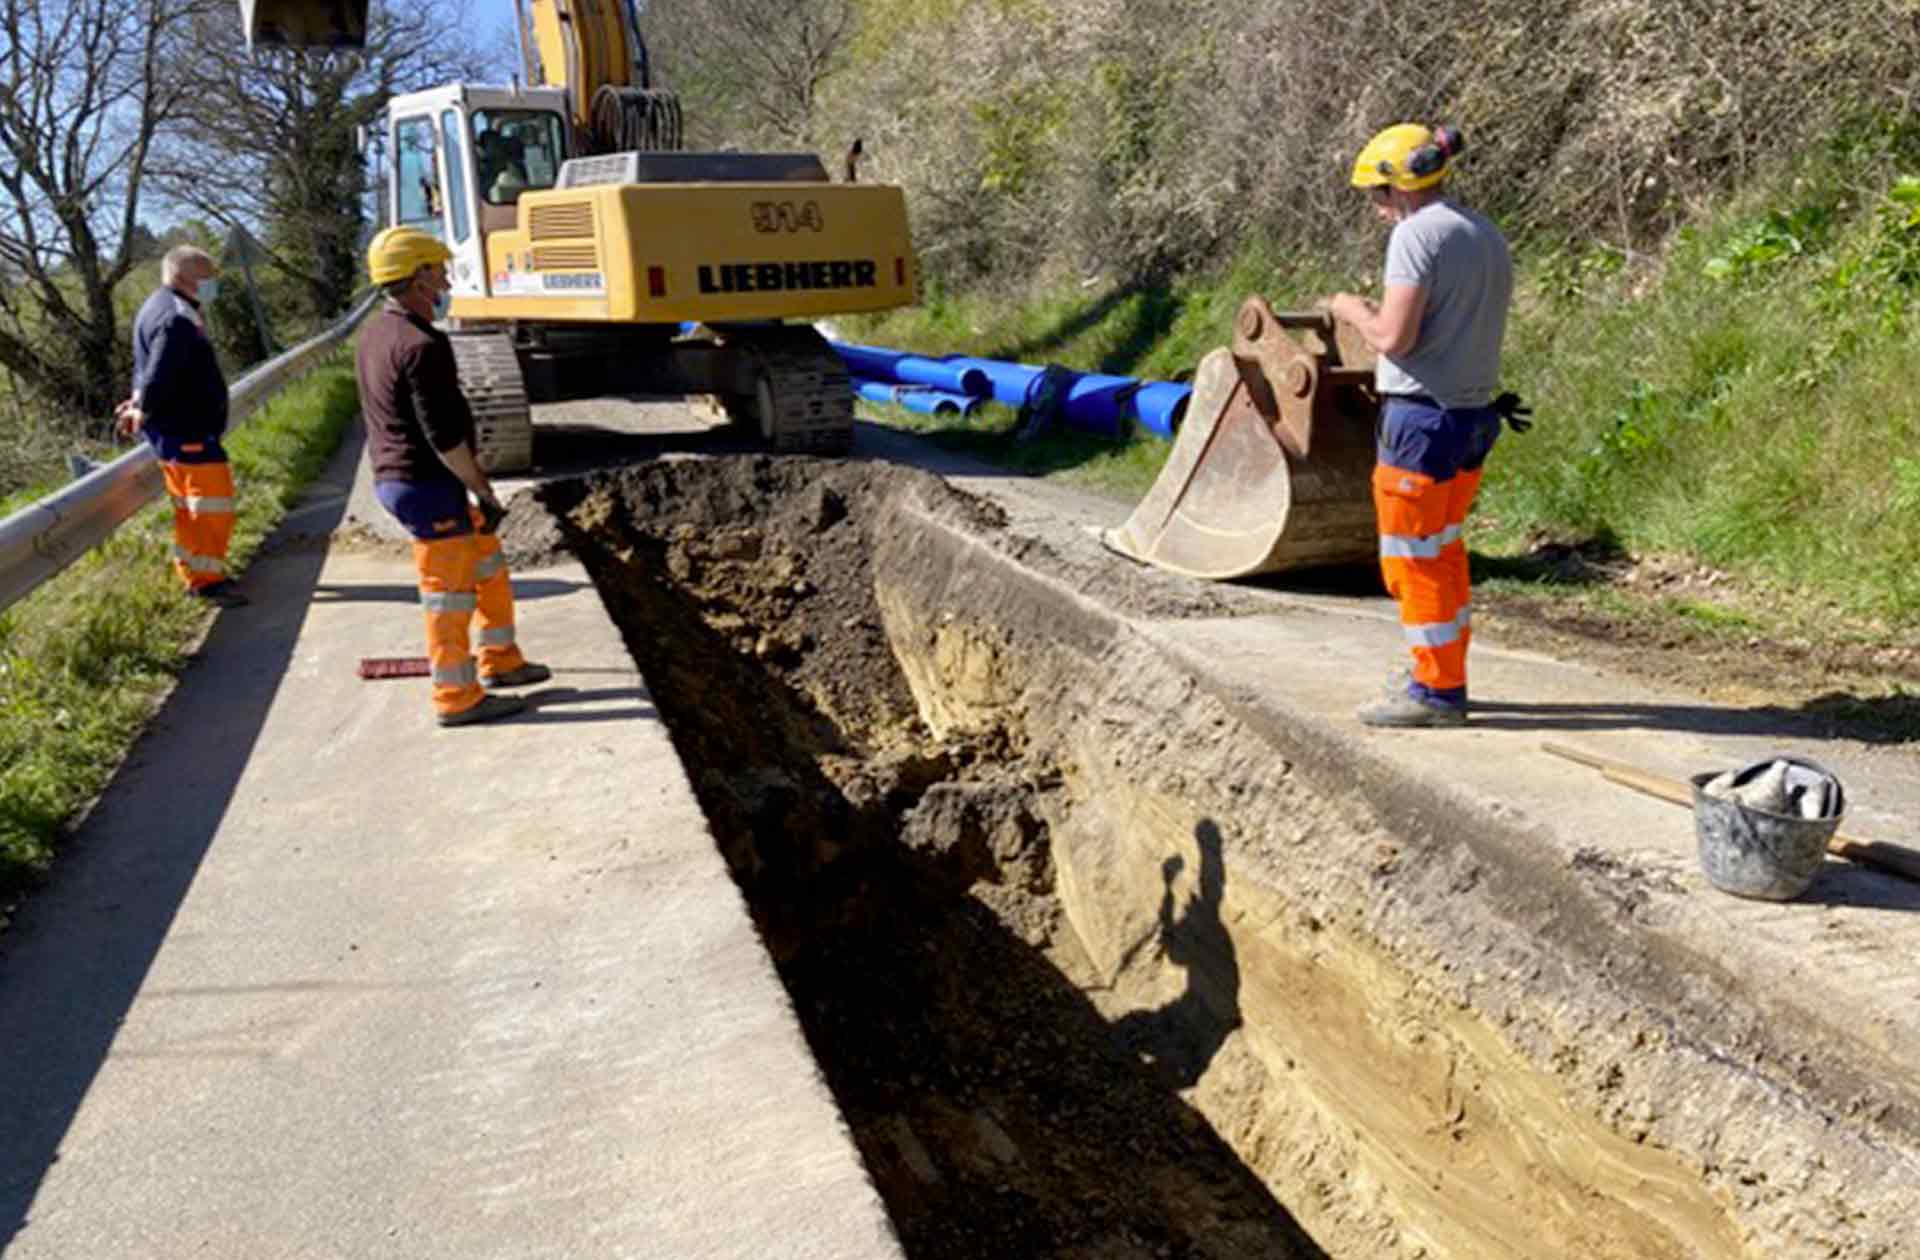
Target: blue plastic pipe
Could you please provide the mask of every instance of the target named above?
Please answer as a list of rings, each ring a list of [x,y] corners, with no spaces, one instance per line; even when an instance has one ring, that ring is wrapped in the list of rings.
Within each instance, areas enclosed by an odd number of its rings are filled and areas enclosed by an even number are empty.
[[[940,416],[957,416],[962,419],[971,419],[980,399],[932,389],[918,388],[901,388],[898,397],[899,405],[919,413]]]
[[[990,384],[989,392],[985,396],[1002,405],[1018,408],[1026,404],[1034,381],[1042,374],[1043,368],[1030,365],[981,359],[964,356],[952,356],[944,361],[955,366],[978,370],[986,376]]]
[[[911,398],[916,389],[958,398],[964,415],[972,416],[974,399],[986,398],[1016,409],[1029,404],[1044,367],[955,355],[939,361],[879,347],[831,342],[856,378],[874,384],[871,391],[862,386],[861,397],[939,414],[937,399]],[[1123,437],[1131,421],[1161,438],[1172,438],[1183,415],[1192,387],[1170,382],[1143,382],[1134,378],[1098,373],[1070,373],[1062,409],[1062,422],[1070,428],[1109,437]]]
[[[855,392],[860,398],[873,402],[900,406],[917,413],[971,419],[980,400],[922,386],[904,385],[855,377],[853,383]]]
[[[977,368],[876,347],[837,342],[829,342],[854,376],[874,380],[920,385],[953,394],[977,398],[990,396],[991,386],[987,374]]]
[[[1192,385],[1157,381],[1146,383],[1134,396],[1132,402],[1134,418],[1147,430],[1163,438],[1172,438],[1178,425],[1183,418],[1192,390]]]
[[[1140,384],[1136,379],[1102,374],[1083,374],[1074,379],[1068,388],[1062,415],[1063,420],[1069,427],[1098,435],[1118,438],[1125,436],[1130,400]]]
[[[894,404],[897,399],[898,386],[892,383],[854,377],[852,383],[856,395],[864,400],[884,404]]]

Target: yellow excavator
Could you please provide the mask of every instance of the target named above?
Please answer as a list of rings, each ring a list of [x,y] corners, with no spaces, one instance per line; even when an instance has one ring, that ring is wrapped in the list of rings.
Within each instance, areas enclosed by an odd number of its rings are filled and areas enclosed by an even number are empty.
[[[427,229],[448,244],[453,292],[447,325],[479,430],[477,454],[489,471],[515,472],[533,461],[529,402],[625,393],[677,393],[704,397],[780,451],[844,453],[853,435],[853,397],[845,365],[806,320],[912,304],[919,284],[903,193],[897,186],[832,182],[818,156],[805,153],[696,153],[683,151],[680,109],[673,93],[652,86],[647,51],[631,0],[533,0],[517,13],[526,80],[508,86],[450,85],[391,98],[384,119],[383,220]],[[251,46],[347,50],[365,45],[368,0],[240,0]]]

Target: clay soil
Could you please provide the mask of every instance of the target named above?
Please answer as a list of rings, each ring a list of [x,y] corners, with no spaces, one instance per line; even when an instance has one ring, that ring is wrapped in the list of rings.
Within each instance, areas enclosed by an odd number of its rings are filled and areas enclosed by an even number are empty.
[[[940,744],[923,727],[881,632],[868,565],[874,504],[907,481],[990,533],[1002,524],[996,511],[918,472],[847,464],[753,459],[648,464],[550,493],[635,654],[795,1003],[806,1033],[905,1246],[915,1260],[1044,1257],[1126,1260],[1324,1255],[1205,1120],[1154,1074],[1154,1048],[1119,1044],[1096,1009],[1049,958],[1060,925],[1045,837],[1053,774],[1004,740]]]
[[[980,535],[1114,605],[1150,615],[1230,616],[1271,606],[1262,590],[1168,587],[1084,552],[1084,531],[1069,523],[1049,537],[1010,527],[1004,511],[925,474],[892,465],[745,458],[658,461],[540,490],[559,527],[529,511],[506,540],[517,564],[563,546],[585,559],[668,721],[701,801],[792,995],[804,1028],[909,1254],[917,1260],[999,1257],[1305,1257],[1325,1254],[1154,1065],[1177,1060],[1180,1047],[1122,1043],[1089,992],[1077,988],[1047,850],[1058,772],[1026,754],[1016,733],[942,743],[923,726],[880,623],[869,560],[879,505],[904,490],[967,518]],[[1694,578],[1587,565],[1558,580],[1590,592],[1616,584],[1625,600],[1542,597],[1505,582],[1476,595],[1477,622],[1490,639],[1805,721],[1809,734],[1879,743],[1904,758],[1915,727],[1912,651],[1888,643],[1826,644],[1702,631],[1656,609]],[[1379,596],[1370,574],[1332,575],[1320,593]],[[1586,564],[1545,548],[1534,560],[1546,567]]]

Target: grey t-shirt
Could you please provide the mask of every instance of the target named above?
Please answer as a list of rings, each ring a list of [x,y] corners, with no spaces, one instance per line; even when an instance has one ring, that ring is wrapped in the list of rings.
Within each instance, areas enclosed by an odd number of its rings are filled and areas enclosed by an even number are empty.
[[[1375,385],[1382,394],[1424,394],[1447,408],[1484,406],[1494,397],[1499,382],[1501,349],[1512,290],[1511,260],[1505,238],[1486,217],[1442,199],[1428,204],[1393,227],[1384,272],[1385,284],[1423,287],[1426,298],[1414,347],[1397,357],[1378,356]]]

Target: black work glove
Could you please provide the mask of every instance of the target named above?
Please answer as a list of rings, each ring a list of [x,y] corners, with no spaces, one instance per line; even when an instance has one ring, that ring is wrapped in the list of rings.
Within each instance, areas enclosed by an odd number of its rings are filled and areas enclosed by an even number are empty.
[[[1489,406],[1504,420],[1508,426],[1515,434],[1522,434],[1528,431],[1533,425],[1531,408],[1524,405],[1520,397],[1511,391],[1499,395]]]
[[[479,509],[482,515],[481,534],[494,535],[507,513],[507,508],[496,498],[484,498],[479,501]]]

